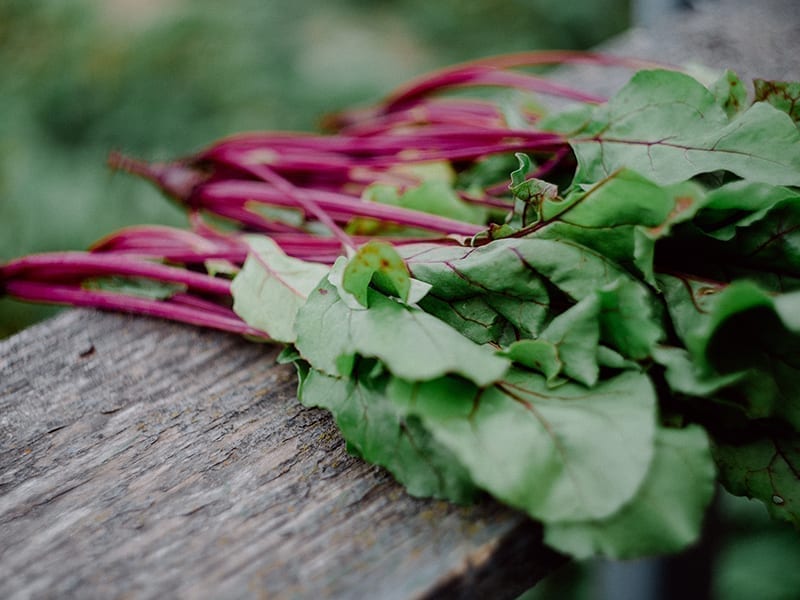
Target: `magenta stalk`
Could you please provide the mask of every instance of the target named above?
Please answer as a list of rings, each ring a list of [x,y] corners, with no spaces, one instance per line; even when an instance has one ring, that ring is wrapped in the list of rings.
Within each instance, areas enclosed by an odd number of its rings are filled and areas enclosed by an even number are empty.
[[[223,307],[211,310],[195,303],[189,305],[184,299],[181,303],[129,296],[112,292],[85,289],[74,286],[25,281],[12,281],[5,284],[4,289],[8,295],[21,300],[36,302],[84,307],[157,317],[203,327],[266,339],[267,333],[249,326],[238,318],[233,311],[222,311]]]

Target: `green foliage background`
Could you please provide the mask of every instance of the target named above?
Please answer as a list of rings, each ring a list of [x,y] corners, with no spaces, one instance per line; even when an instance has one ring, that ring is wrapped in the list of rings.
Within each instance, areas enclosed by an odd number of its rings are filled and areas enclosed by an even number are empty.
[[[83,248],[112,229],[135,223],[183,223],[181,213],[143,183],[106,170],[105,159],[112,148],[150,159],[168,158],[195,150],[221,136],[248,129],[314,129],[321,114],[347,105],[371,101],[416,74],[457,61],[498,53],[547,47],[586,48],[628,26],[628,0],[515,0],[505,1],[349,0],[333,3],[316,0],[237,0],[221,3],[210,0],[2,0],[0,10],[0,261],[31,252]],[[0,299],[0,338],[53,311]]]

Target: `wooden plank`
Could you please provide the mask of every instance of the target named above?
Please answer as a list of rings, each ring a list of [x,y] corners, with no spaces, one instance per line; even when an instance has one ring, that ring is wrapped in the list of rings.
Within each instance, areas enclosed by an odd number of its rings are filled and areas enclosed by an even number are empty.
[[[610,40],[598,47],[600,51],[672,64],[735,70],[749,87],[751,79],[756,77],[781,80],[800,80],[800,14],[797,0],[696,0],[697,9],[681,11],[649,29],[635,28]],[[572,67],[560,70],[559,77],[584,89],[609,94],[619,88],[630,75],[626,69],[605,69],[600,71],[592,67]]]
[[[298,405],[292,367],[274,365],[275,350],[230,336],[152,320],[72,310],[0,343],[0,597],[105,597],[131,594],[137,597],[189,596],[348,597],[409,598],[460,593],[466,584],[475,594],[492,587],[508,598],[524,590],[563,559],[541,547],[539,531],[530,521],[489,501],[467,508],[411,498],[384,472],[349,456],[327,413]],[[519,553],[513,565],[506,552],[513,548]]]
[[[327,414],[299,406],[295,398],[295,379],[290,367],[274,365],[275,350],[230,336],[144,319],[73,310],[0,343],[0,597],[250,597],[511,598],[564,561],[541,545],[541,532],[529,520],[488,500],[469,508],[410,498],[382,471],[349,457]],[[800,38],[793,0],[718,0],[690,17],[684,14],[652,32],[633,31],[607,46],[615,52],[679,62],[688,59],[741,70],[746,76],[799,77]],[[562,75],[596,89],[614,88],[621,80],[578,68]]]

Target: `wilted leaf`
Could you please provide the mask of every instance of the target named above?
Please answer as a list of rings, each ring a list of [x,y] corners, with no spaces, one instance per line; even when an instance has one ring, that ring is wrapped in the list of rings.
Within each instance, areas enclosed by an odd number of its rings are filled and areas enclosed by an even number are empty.
[[[800,82],[790,82],[772,81],[761,79],[754,79],[755,95],[755,100],[766,102],[790,116],[794,122],[800,124]]]
[[[737,114],[745,109],[747,104],[747,91],[741,80],[736,73],[730,70],[726,70],[710,88],[718,103],[723,109],[729,118],[733,117]]]
[[[407,302],[411,286],[411,282],[408,270],[403,260],[391,244],[378,240],[373,240],[360,247],[353,257],[348,261],[343,273],[342,288],[353,295],[362,306],[368,306],[367,291],[371,283],[375,283],[377,287],[387,294],[396,296]]]

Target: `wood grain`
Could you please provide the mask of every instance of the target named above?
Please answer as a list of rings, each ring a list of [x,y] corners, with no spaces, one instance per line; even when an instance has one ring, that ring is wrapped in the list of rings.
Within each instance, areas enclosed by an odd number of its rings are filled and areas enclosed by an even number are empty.
[[[540,532],[528,520],[488,500],[470,509],[411,498],[381,470],[349,457],[327,413],[297,404],[292,367],[274,365],[275,349],[228,336],[152,320],[72,310],[0,344],[0,597],[250,597],[291,598],[346,597],[417,598],[436,593],[436,597],[479,597],[489,584],[500,597],[514,597],[563,560],[540,545]],[[512,545],[519,551],[514,569],[496,564]]]

